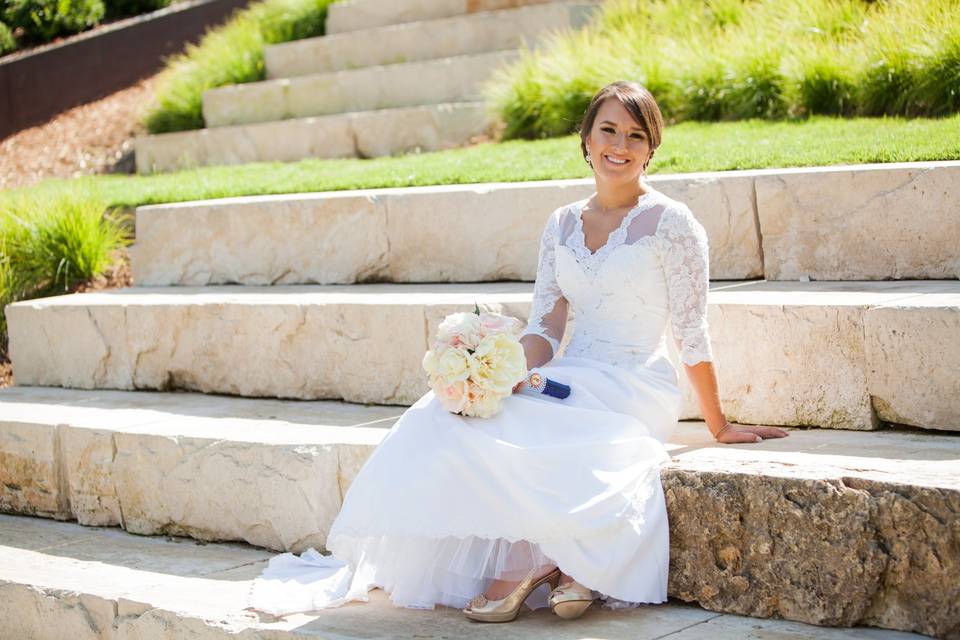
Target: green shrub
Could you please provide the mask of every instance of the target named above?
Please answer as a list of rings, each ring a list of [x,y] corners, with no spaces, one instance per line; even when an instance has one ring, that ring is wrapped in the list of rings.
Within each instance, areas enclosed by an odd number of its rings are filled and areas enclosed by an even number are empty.
[[[106,270],[110,266],[115,251],[129,242],[123,220],[118,216],[105,214],[106,200],[95,192],[68,189],[49,193],[27,192],[5,198],[0,202],[0,305],[21,299],[40,297],[65,293]],[[5,332],[0,338],[5,341]]]
[[[4,55],[13,51],[17,48],[15,40],[10,29],[4,22],[0,21],[0,55]]]
[[[23,29],[22,41],[26,43],[40,43],[47,42],[57,37],[80,32],[93,27],[104,17],[105,11],[103,0],[5,0],[1,18],[12,30]]]
[[[146,116],[145,123],[150,132],[158,133],[203,128],[202,95],[204,91],[218,86],[263,80],[265,75],[263,48],[268,44],[321,35],[324,31],[327,7],[333,0],[265,0],[239,13],[225,25],[208,33],[198,45],[188,47],[185,53],[172,59],[158,81],[154,105]]]

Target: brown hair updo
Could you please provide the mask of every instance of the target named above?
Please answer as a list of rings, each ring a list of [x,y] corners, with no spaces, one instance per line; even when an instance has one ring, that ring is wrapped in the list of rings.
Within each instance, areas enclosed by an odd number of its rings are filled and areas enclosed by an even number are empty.
[[[601,105],[607,98],[615,98],[622,104],[646,133],[651,148],[651,157],[661,143],[663,126],[662,114],[654,97],[646,88],[635,82],[625,81],[616,81],[602,88],[592,99],[587,109],[580,125],[579,132],[581,140],[581,148],[585,161],[587,156],[586,138],[592,130],[595,119]]]

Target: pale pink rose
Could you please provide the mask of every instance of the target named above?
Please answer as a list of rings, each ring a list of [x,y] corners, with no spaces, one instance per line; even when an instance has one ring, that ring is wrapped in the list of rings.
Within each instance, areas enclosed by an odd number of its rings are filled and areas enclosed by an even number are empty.
[[[436,384],[433,389],[439,400],[444,408],[454,413],[462,411],[467,404],[467,381],[457,381],[445,386],[442,381],[438,379]]]
[[[515,333],[518,328],[520,323],[517,319],[504,315],[492,313],[481,313],[479,317],[480,321],[481,333],[485,336],[496,333]]]
[[[453,346],[461,345],[471,349],[475,348],[482,338],[479,317],[471,312],[459,312],[448,315],[440,324],[437,331],[437,341]]]

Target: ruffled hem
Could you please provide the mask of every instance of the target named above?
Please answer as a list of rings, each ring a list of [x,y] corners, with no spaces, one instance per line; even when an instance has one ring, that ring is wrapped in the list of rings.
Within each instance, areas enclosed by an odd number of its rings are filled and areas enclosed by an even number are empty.
[[[332,555],[323,555],[311,547],[298,557],[290,552],[273,556],[263,574],[252,583],[248,599],[248,608],[278,616],[341,606],[352,601],[368,602],[370,589],[381,588],[387,593],[392,604],[397,607],[432,610],[437,605],[462,608],[475,596],[486,591],[494,580],[520,581],[534,567],[558,566],[557,562],[545,554],[539,544],[523,540],[512,542],[503,538],[489,539],[476,536],[435,538],[425,537],[374,536],[358,538],[341,536],[331,543]],[[620,609],[664,602],[666,597],[643,602],[621,600],[594,589],[593,594],[605,609]],[[525,600],[529,609],[546,608],[550,585],[542,585]],[[591,584],[560,565],[560,570],[587,587]]]

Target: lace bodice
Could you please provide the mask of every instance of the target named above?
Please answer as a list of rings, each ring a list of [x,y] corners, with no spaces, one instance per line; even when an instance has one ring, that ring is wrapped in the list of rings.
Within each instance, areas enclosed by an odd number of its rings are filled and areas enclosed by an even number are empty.
[[[540,335],[549,342],[556,356],[566,328],[568,311],[572,305],[575,329],[563,355],[595,358],[614,364],[631,366],[645,362],[654,354],[664,352],[666,327],[669,322],[683,362],[689,365],[712,360],[706,313],[709,274],[708,243],[704,229],[686,206],[651,188],[594,254],[586,245],[581,214],[588,198],[554,210],[542,234],[532,308],[525,334]]]

